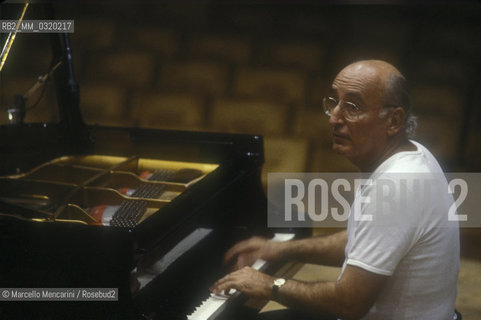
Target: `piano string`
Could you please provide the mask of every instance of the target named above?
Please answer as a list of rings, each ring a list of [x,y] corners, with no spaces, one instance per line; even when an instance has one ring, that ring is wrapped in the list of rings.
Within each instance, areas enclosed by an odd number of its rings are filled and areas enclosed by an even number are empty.
[[[174,199],[190,186],[216,167],[208,164],[206,171],[201,165],[185,163],[176,163],[172,161],[157,161],[135,157],[126,158],[102,156],[79,157],[63,157],[41,165],[26,173],[14,176],[0,177],[0,183],[8,190],[13,186],[25,190],[25,186],[30,187],[31,191],[15,198],[0,194],[2,198],[37,209],[53,212],[58,221],[65,220],[86,223],[92,225],[123,227],[134,227],[156,212],[163,206]],[[56,200],[62,198],[68,199],[64,204]]]

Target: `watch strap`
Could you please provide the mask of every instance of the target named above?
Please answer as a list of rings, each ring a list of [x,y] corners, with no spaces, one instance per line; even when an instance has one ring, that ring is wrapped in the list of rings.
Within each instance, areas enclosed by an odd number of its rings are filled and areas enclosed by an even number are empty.
[[[281,278],[274,280],[274,282],[272,288],[272,295],[274,300],[277,300],[279,295],[279,290],[281,286],[285,284],[286,280]]]

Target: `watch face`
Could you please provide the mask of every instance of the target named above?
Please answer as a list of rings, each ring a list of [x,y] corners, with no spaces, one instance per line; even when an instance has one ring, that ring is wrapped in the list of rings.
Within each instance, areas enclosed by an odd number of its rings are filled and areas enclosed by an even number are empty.
[[[279,286],[283,285],[286,281],[285,279],[279,278],[280,279],[276,279],[274,282],[274,285]]]

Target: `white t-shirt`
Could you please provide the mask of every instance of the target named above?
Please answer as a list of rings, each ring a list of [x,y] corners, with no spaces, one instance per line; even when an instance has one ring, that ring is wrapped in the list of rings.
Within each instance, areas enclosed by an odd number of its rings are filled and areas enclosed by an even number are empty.
[[[447,184],[442,170],[433,155],[421,144],[411,141],[416,146],[417,150],[396,153],[380,165],[370,177],[372,184],[363,186],[356,192],[356,199],[362,199],[364,203],[352,206],[348,224],[348,242],[345,250],[346,258],[343,269],[347,264],[361,268],[373,273],[388,276],[387,282],[372,308],[363,319],[398,320],[417,319],[449,320],[453,319],[457,289],[457,278],[459,270],[459,231],[457,222],[448,222],[448,211],[453,202],[452,196],[439,190],[447,190]],[[384,195],[383,201],[379,201],[380,194]],[[372,221],[361,221],[367,219]]]

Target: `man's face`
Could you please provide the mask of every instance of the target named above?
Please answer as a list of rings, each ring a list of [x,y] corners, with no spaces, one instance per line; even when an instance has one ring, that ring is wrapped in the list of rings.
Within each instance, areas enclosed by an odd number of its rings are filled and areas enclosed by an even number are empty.
[[[358,119],[350,120],[346,119],[343,114],[340,107],[340,103],[332,110],[329,122],[332,128],[333,138],[333,149],[340,154],[345,156],[354,164],[362,169],[368,168],[373,165],[376,161],[382,157],[387,140],[386,123],[385,119],[378,117],[383,104],[384,85],[382,80],[385,78],[382,70],[360,64],[349,66],[341,71],[333,82],[329,95],[339,101],[351,102],[360,108]]]

